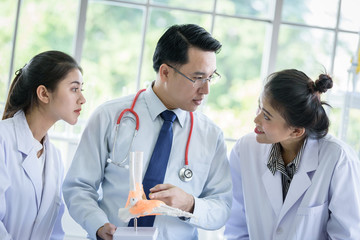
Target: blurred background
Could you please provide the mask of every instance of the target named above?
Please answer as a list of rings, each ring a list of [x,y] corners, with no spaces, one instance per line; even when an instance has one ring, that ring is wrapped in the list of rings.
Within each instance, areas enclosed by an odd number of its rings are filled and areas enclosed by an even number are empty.
[[[202,26],[224,45],[217,57],[217,69],[223,78],[211,88],[211,92],[200,110],[206,114],[223,129],[229,152],[237,138],[255,129],[253,121],[257,107],[257,100],[264,80],[270,73],[287,68],[295,68],[303,71],[314,80],[321,74],[325,72],[333,76],[334,88],[322,97],[333,107],[327,109],[331,122],[330,132],[348,143],[360,154],[360,88],[357,82],[359,75],[356,71],[358,64],[360,20],[360,0],[199,0],[193,1],[180,0],[0,0],[0,113],[2,112],[7,96],[8,89],[16,71],[35,55],[40,52],[53,49],[63,51],[75,57],[84,69],[84,94],[87,100],[77,125],[71,126],[59,121],[49,133],[53,141],[61,150],[65,168],[68,169],[83,129],[89,116],[95,108],[107,100],[135,93],[138,89],[147,87],[156,77],[152,64],[152,56],[157,40],[171,24],[195,23]],[[63,222],[67,240],[86,239],[86,232],[72,220],[66,211]],[[222,239],[223,228],[216,232],[200,231],[200,239]]]

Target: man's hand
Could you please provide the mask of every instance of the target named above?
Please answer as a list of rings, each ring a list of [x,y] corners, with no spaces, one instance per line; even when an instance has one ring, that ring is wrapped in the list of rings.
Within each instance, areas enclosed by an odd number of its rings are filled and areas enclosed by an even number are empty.
[[[110,223],[107,223],[105,224],[97,230],[97,234],[96,232],[97,237],[99,237],[104,240],[112,240],[113,238],[113,234],[114,234],[116,230],[116,226]]]
[[[177,187],[170,184],[159,184],[154,187],[150,189],[149,199],[154,200],[159,200],[163,201],[166,205],[176,208],[180,209],[187,212],[193,213],[194,207],[194,203],[195,201],[193,196],[185,192],[181,189]]]

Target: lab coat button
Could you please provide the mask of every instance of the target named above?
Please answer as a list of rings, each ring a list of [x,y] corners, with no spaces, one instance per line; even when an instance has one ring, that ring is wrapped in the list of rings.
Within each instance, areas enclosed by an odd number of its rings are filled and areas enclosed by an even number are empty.
[[[282,234],[283,230],[283,229],[279,227],[276,231],[276,235],[277,233],[278,235]]]

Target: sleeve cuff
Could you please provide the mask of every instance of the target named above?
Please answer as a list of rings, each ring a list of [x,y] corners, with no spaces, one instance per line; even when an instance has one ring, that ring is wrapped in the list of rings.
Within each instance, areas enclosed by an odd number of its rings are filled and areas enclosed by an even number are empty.
[[[195,202],[194,205],[194,209],[193,213],[194,217],[188,219],[188,222],[195,225],[201,225],[202,219],[204,216],[204,212],[208,212],[207,205],[205,202],[205,200],[198,198],[194,197]]]
[[[98,238],[96,234],[97,230],[106,223],[110,222],[109,221],[106,216],[101,216],[92,214],[87,218],[89,219],[86,223],[86,228],[85,230],[87,231],[90,238],[90,239],[94,239],[98,240],[99,239],[101,240],[101,238]]]

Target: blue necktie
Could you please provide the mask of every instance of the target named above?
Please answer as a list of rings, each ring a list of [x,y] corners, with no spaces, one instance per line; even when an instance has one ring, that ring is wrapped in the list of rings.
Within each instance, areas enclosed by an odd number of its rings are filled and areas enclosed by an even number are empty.
[[[148,198],[149,193],[149,189],[155,186],[155,185],[163,183],[167,166],[168,161],[171,149],[173,136],[172,126],[176,116],[174,112],[166,110],[160,114],[164,121],[161,129],[152,155],[146,172],[143,180],[143,184],[144,192]],[[156,216],[147,216],[145,217],[140,217],[138,220],[138,226],[143,226],[152,227]],[[133,219],[131,219],[128,226],[134,226]]]

